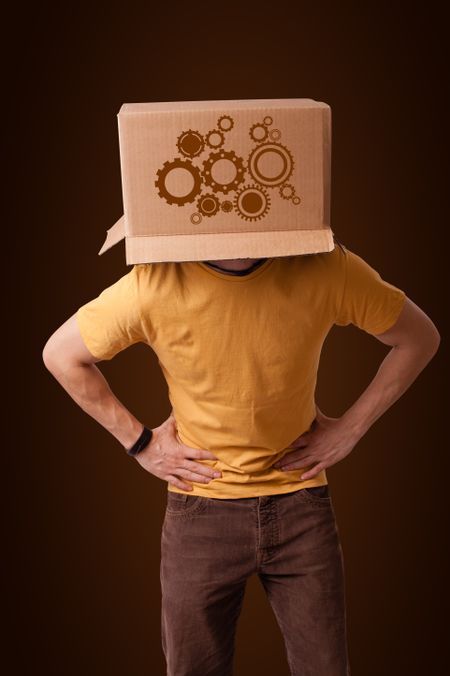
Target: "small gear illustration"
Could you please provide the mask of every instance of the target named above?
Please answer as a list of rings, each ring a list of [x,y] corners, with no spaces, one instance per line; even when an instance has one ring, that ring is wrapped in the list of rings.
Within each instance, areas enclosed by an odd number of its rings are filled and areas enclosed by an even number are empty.
[[[245,186],[239,190],[234,199],[234,207],[238,214],[244,219],[248,221],[254,221],[259,220],[265,216],[268,213],[270,205],[270,198],[267,192],[260,186],[250,184]]]
[[[225,139],[223,132],[219,129],[213,129],[206,134],[205,137],[206,144],[211,148],[214,149],[221,147],[224,143]]]
[[[281,186],[280,185],[279,192],[280,196],[284,199],[289,200],[293,198],[295,194],[295,188],[292,184],[286,183]]]
[[[233,203],[229,200],[224,200],[221,204],[221,210],[227,213],[232,211],[233,209]]]
[[[248,170],[255,182],[268,187],[275,187],[281,185],[287,181],[292,174],[294,169],[294,161],[289,149],[280,143],[270,142],[259,144],[252,150],[248,159]]]
[[[207,185],[215,192],[220,192],[227,193],[231,190],[236,190],[240,184],[244,181],[245,177],[244,162],[242,158],[236,155],[234,151],[227,151],[223,149],[215,153],[211,153],[203,165],[202,176],[206,185]],[[233,176],[232,180],[225,182],[221,182],[213,177],[215,163],[224,161],[229,164],[233,164]]]
[[[275,142],[280,140],[281,136],[281,132],[279,129],[275,129],[275,128],[270,131],[270,136],[271,140],[275,141]]]
[[[249,131],[250,138],[255,142],[260,143],[266,140],[268,136],[269,132],[267,128],[264,124],[258,123],[254,123],[251,127]]]
[[[195,212],[191,215],[190,219],[193,224],[196,225],[200,223],[202,219],[202,215],[200,213],[196,212]]]
[[[179,206],[192,202],[200,192],[202,184],[201,174],[199,168],[192,164],[191,160],[176,158],[172,161],[166,161],[161,169],[157,171],[157,179],[154,184],[158,189],[159,196],[164,199],[170,204],[176,204]],[[170,173],[178,170],[183,170],[191,175],[193,182],[192,189],[187,194],[180,196],[171,194],[167,188],[166,181]]]
[[[205,144],[203,137],[199,132],[191,129],[181,133],[177,140],[177,147],[180,153],[187,157],[194,157],[200,155],[203,151]]]
[[[292,198],[292,202],[297,205],[298,204],[301,202],[301,198],[299,196],[295,196]]]
[[[219,211],[220,207],[220,201],[215,195],[210,193],[206,193],[200,197],[197,201],[197,207],[200,213],[205,216],[210,217],[215,215]]]
[[[234,122],[231,116],[227,115],[222,115],[224,116],[219,117],[217,123],[217,127],[222,131],[229,131],[233,128],[234,124]]]
[[[273,118],[270,116],[266,116],[263,121],[264,125],[269,126],[273,123]]]

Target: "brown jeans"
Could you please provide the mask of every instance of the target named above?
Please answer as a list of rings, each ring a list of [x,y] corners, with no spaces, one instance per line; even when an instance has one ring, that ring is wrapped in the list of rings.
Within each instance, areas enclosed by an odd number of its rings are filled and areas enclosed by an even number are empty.
[[[349,676],[343,555],[328,486],[304,488],[290,493],[246,498],[226,499],[210,498],[168,491],[166,508],[161,535],[161,566],[162,612],[161,619],[162,645],[167,665],[167,676],[232,676],[236,627],[248,577],[256,573],[261,581],[283,636],[291,676]]]

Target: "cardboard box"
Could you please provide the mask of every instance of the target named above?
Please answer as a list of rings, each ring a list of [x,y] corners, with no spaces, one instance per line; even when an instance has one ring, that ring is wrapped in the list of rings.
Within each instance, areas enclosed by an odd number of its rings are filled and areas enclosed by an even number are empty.
[[[125,237],[126,264],[153,262],[209,260],[270,257],[331,251],[335,247],[330,225],[331,141],[331,107],[325,103],[309,99],[292,99],[271,99],[125,103],[119,108],[118,121],[124,214],[108,232],[99,256]]]

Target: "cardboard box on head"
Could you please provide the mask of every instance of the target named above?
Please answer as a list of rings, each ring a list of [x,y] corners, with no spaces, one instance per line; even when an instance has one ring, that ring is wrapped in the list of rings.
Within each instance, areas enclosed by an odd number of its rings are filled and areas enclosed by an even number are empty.
[[[108,232],[99,256],[125,237],[126,264],[270,257],[326,252],[334,249],[333,233],[330,226],[331,148],[331,107],[326,103],[304,98],[288,99],[219,100],[140,103],[125,103],[119,108],[118,121],[124,214]]]

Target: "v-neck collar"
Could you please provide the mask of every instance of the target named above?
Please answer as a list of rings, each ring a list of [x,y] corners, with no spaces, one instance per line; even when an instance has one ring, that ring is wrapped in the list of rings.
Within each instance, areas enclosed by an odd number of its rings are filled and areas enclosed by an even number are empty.
[[[202,269],[215,276],[226,281],[235,282],[242,282],[254,278],[260,274],[271,265],[274,259],[275,258],[268,258],[261,263],[253,267],[250,272],[242,275],[228,274],[224,270],[223,272],[218,269],[207,264],[201,261],[197,261],[197,263]]]

